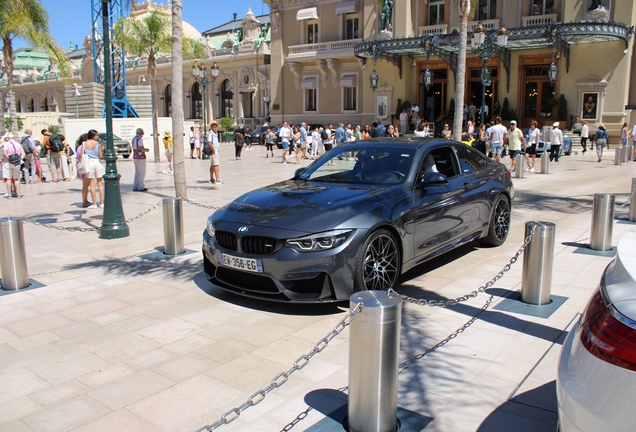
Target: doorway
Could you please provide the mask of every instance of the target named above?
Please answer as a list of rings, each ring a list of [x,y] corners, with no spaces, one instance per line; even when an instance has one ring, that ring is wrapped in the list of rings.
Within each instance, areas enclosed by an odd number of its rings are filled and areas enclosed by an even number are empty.
[[[541,126],[552,118],[552,109],[554,101],[553,86],[550,82],[548,76],[548,71],[549,65],[542,65],[538,66],[528,66],[524,68],[524,78],[522,90],[523,95],[521,115],[522,127],[529,127],[531,120],[537,120]]]
[[[446,108],[445,102],[446,98],[445,96],[447,80],[448,69],[432,69],[433,75],[432,86],[428,90],[424,83],[424,74],[425,70],[420,70],[419,98],[420,116],[427,122],[434,122],[445,112]]]

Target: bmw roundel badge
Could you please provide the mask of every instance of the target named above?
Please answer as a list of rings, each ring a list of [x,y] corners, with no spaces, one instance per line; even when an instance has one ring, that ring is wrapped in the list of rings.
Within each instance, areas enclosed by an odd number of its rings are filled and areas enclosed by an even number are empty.
[[[240,233],[244,233],[248,231],[248,227],[247,226],[243,226],[238,229],[239,234]]]

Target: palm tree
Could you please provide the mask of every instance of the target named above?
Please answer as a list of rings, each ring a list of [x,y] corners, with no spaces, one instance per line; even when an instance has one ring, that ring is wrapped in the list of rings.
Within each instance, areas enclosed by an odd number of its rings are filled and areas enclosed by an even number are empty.
[[[0,39],[3,44],[2,48],[5,65],[5,72],[7,76],[7,95],[9,99],[9,113],[11,121],[11,132],[17,136],[18,132],[13,75],[14,65],[14,56],[13,43],[16,38],[25,40],[31,46],[44,49],[50,56],[52,61],[57,63],[62,76],[68,76],[68,61],[64,52],[49,33],[48,15],[38,0],[0,0]]]
[[[456,86],[455,109],[453,125],[453,138],[458,141],[461,141],[464,102],[465,86],[466,58],[468,26],[468,22],[471,17],[476,6],[477,0],[455,0],[456,5],[458,6],[460,19],[460,36],[458,57],[457,74],[455,78]]]
[[[153,10],[146,16],[140,19],[133,17],[121,18],[115,26],[114,36],[116,43],[130,53],[139,57],[146,56],[148,60],[147,70],[150,82],[153,138],[154,162],[160,162],[160,152],[158,130],[158,118],[156,88],[156,54],[171,50],[172,40],[170,33],[170,21],[159,11]]]
[[[183,86],[183,72],[182,67],[183,61],[182,28],[182,0],[173,0],[172,5],[172,73],[171,85],[172,117],[173,143],[173,148],[181,151],[173,151],[173,161],[175,192],[175,197],[180,197],[187,198],[186,177],[185,173],[184,154],[182,150],[184,146],[184,133]]]

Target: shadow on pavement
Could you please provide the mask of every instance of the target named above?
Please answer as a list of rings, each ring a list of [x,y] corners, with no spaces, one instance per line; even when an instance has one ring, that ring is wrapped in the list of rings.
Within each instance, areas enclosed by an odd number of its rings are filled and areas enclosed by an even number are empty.
[[[518,209],[540,211],[554,211],[571,214],[585,213],[592,209],[593,199],[592,195],[588,195],[576,197],[570,197],[552,196],[531,191],[517,191],[513,205],[513,209],[518,208]]]

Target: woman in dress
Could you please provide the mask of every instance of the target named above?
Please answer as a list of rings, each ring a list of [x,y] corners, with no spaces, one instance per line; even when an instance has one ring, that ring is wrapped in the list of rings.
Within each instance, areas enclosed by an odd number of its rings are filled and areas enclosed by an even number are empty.
[[[86,176],[89,180],[89,188],[93,202],[88,208],[97,208],[96,191],[96,184],[99,191],[101,204],[98,206],[103,209],[104,203],[104,189],[102,177],[104,173],[104,169],[100,159],[103,159],[102,147],[97,140],[98,136],[98,132],[92,128],[87,134],[87,138],[83,145],[84,147],[82,157],[88,157],[88,172]]]
[[[292,136],[294,145],[294,149],[296,156],[296,164],[300,164],[301,158],[301,145],[300,141],[301,137],[300,127],[296,125],[295,127],[294,125]]]
[[[87,174],[80,173],[80,167],[83,155],[84,157],[83,150],[84,144],[87,139],[87,134],[83,134],[76,140],[76,145],[75,152],[77,157],[76,168],[78,172],[78,177],[82,182],[82,207],[88,207],[94,204],[88,201],[88,193],[89,189],[90,181]]]

